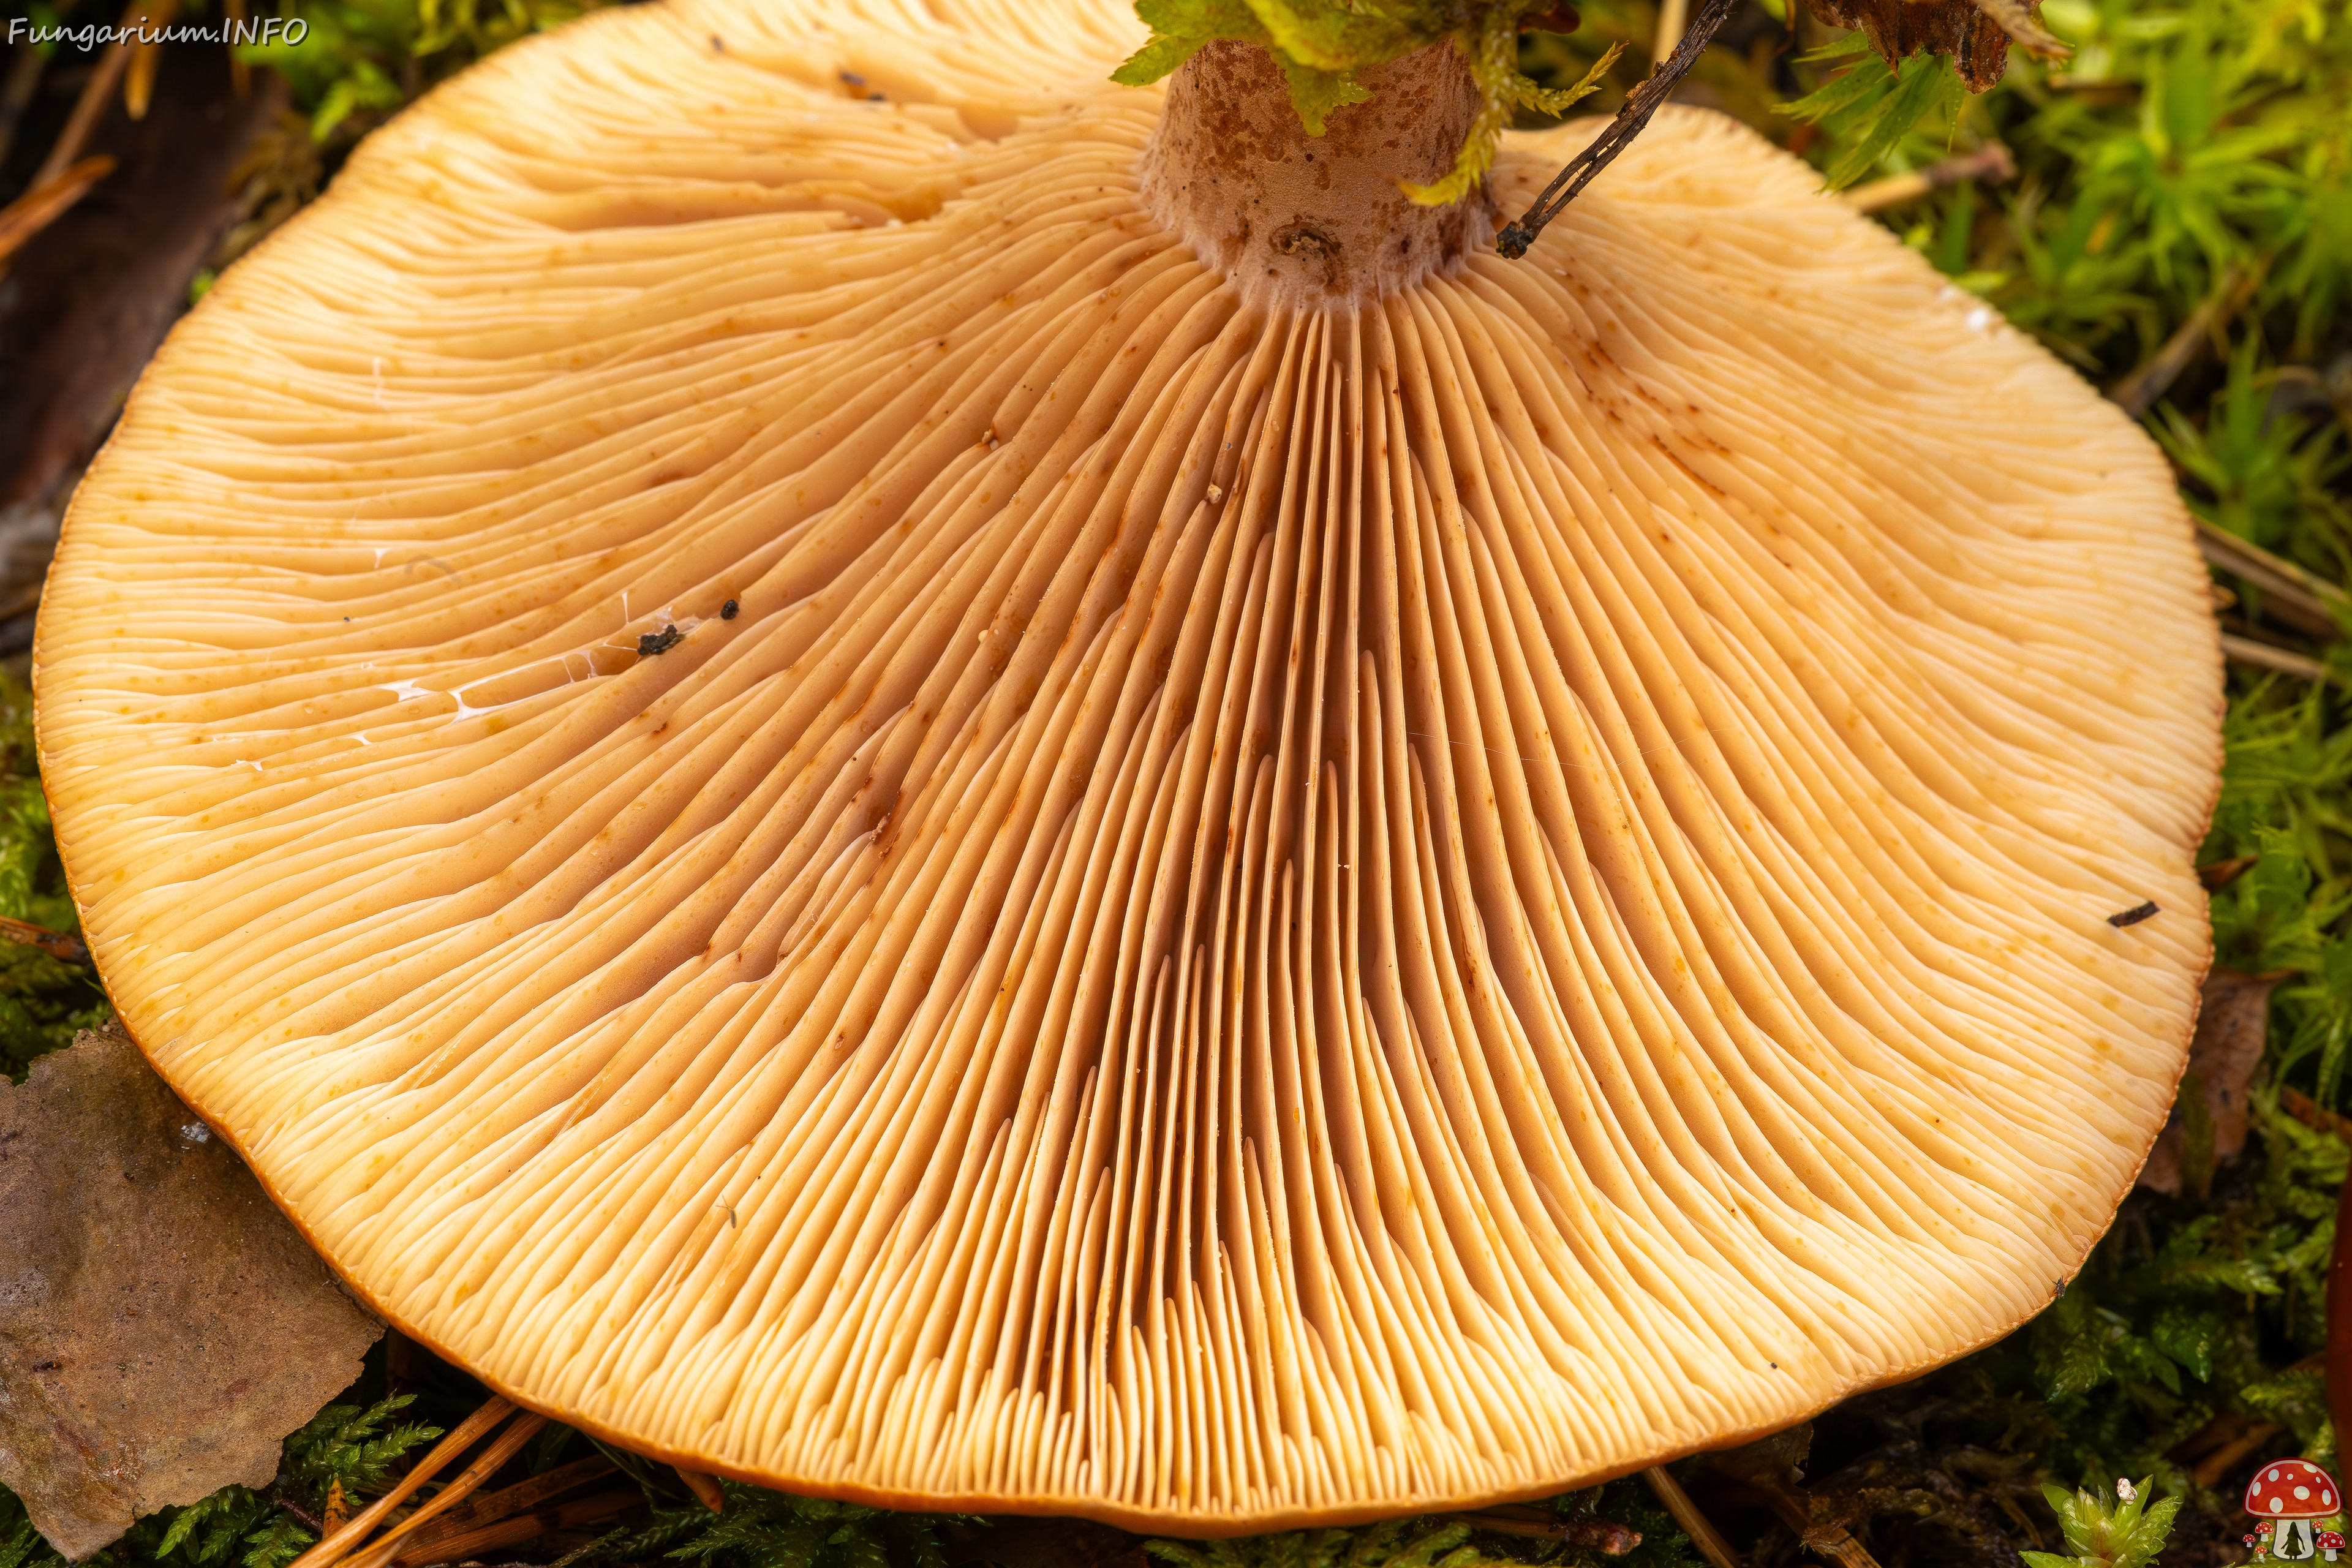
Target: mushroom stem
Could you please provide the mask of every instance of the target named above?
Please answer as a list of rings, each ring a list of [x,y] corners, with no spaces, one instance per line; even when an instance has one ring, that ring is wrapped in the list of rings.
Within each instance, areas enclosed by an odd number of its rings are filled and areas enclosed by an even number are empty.
[[[1401,189],[1402,183],[1433,183],[1449,171],[1479,111],[1480,97],[1460,52],[1447,41],[1358,74],[1371,98],[1328,113],[1321,135],[1309,135],[1293,105],[1286,77],[1263,47],[1227,41],[1202,47],[1171,79],[1165,110],[1144,158],[1142,194],[1153,215],[1185,238],[1205,263],[1226,271],[1252,301],[1318,308],[1361,305],[1449,268],[1492,233],[1496,215],[1484,189],[1447,206],[1417,205]]]

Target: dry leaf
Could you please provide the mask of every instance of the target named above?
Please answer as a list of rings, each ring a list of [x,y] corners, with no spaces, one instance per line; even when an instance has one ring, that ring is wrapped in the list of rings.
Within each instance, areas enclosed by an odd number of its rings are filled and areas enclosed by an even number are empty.
[[[1860,29],[1891,67],[1915,53],[1928,52],[1947,55],[1971,91],[1984,92],[2000,80],[2006,66],[2009,43],[2013,39],[2035,53],[2063,55],[2066,47],[2041,26],[2026,0],[1807,0],[1814,16],[1829,26]]]
[[[178,1101],[124,1035],[84,1032],[71,1048],[39,1058],[20,1088],[0,1083],[0,1481],[21,1496],[36,1526],[68,1559],[82,1559],[115,1540],[134,1520],[166,1505],[192,1503],[231,1482],[263,1488],[278,1471],[280,1440],[358,1376],[361,1356],[383,1327],[351,1300],[236,1157]]]
[[[2263,1055],[2270,995],[2284,973],[2253,976],[2216,968],[2204,982],[2201,1006],[2187,1067],[2171,1117],[2163,1129],[2139,1177],[2138,1185],[2168,1195],[2179,1195],[2184,1184],[2202,1194],[2216,1165],[2234,1159],[2242,1148],[2248,1130],[2247,1087]]]

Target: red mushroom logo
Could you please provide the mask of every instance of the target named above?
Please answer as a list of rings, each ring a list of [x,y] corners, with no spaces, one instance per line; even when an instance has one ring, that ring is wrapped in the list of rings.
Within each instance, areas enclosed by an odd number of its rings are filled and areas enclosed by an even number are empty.
[[[2326,1473],[2301,1459],[2283,1459],[2263,1467],[2249,1485],[2243,1504],[2247,1512],[2269,1525],[2266,1542],[2256,1546],[2257,1555],[2287,1562],[2308,1561],[2324,1553],[2332,1562],[2344,1545],[2343,1537],[2332,1530],[2315,1535],[2312,1521],[2326,1518],[2339,1511],[2339,1488]]]

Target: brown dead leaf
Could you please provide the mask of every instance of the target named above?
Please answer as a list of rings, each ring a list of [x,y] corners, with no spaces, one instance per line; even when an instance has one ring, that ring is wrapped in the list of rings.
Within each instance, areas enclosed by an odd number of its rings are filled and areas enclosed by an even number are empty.
[[[280,1440],[352,1382],[382,1325],[354,1304],[236,1157],[178,1101],[121,1032],[83,1033],[70,1048],[39,1058],[24,1086],[0,1085],[0,1480],[19,1495],[37,1530],[70,1560],[83,1559],[117,1538],[134,1520],[166,1505],[192,1503],[231,1482],[266,1488],[278,1469]]]
[[[2247,1087],[2262,1058],[2266,1034],[2270,995],[2285,974],[2250,975],[2217,968],[2209,973],[2189,1059],[2172,1114],[2159,1136],[2140,1175],[2139,1185],[2167,1195],[2179,1195],[2184,1185],[2200,1193],[2210,1184],[2214,1166],[2232,1161],[2242,1148],[2249,1126]]]
[[[2029,0],[1807,0],[1813,16],[1830,26],[1864,30],[1873,47],[1892,68],[1911,55],[1926,52],[1947,55],[1971,91],[1984,92],[1999,81],[2006,67],[2008,47],[2012,39],[2038,55],[2063,56],[2067,47],[2042,26]]]

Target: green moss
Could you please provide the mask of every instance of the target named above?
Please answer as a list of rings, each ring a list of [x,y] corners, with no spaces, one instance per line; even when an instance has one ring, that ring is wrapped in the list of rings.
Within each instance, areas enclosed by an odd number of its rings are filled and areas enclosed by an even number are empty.
[[[508,43],[564,22],[604,4],[603,0],[294,0],[285,15],[301,19],[307,29],[298,42],[280,37],[237,50],[249,64],[268,67],[286,77],[300,107],[310,115],[313,139],[353,138],[435,84]]]
[[[78,921],[54,842],[52,825],[38,775],[30,691],[15,676],[0,671],[0,915],[67,934],[78,933]],[[78,1030],[100,1026],[113,1016],[91,969],[62,963],[37,948],[0,937],[0,1070],[12,1081],[21,1080],[34,1058],[68,1044]]]
[[[1519,110],[1556,116],[1597,89],[1615,57],[1607,57],[1580,80],[1548,88],[1520,69],[1517,38],[1525,17],[1554,9],[1555,0],[1489,0],[1483,4],[1449,4],[1443,0],[1138,0],[1138,15],[1153,28],[1150,41],[1113,73],[1113,80],[1138,86],[1161,79],[1208,43],[1227,39],[1265,47],[1286,75],[1294,105],[1310,135],[1320,135],[1332,110],[1370,99],[1357,73],[1448,40],[1460,50],[1481,95],[1481,109],[1450,173],[1432,184],[1404,186],[1415,202],[1443,205],[1467,195],[1490,167],[1499,133]]]

